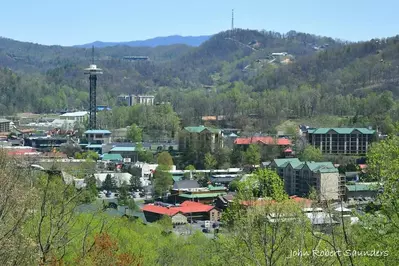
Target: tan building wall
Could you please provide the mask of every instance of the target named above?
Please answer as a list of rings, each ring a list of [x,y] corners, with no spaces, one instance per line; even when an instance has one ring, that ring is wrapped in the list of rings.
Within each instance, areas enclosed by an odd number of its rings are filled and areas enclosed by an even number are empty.
[[[324,200],[335,200],[339,199],[339,186],[340,180],[339,173],[317,173],[317,189],[320,194],[321,199]]]
[[[221,217],[221,213],[216,209],[211,209],[213,210],[209,211],[209,220],[214,222],[220,220]]]
[[[177,214],[171,217],[172,221],[172,224],[187,224],[187,217],[180,213],[177,213]]]

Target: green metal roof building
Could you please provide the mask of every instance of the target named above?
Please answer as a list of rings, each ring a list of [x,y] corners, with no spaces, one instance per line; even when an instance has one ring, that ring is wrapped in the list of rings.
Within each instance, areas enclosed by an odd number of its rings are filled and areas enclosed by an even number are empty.
[[[275,169],[280,177],[284,180],[285,191],[290,195],[307,196],[313,186],[322,197],[322,198],[336,200],[344,197],[345,189],[342,187],[338,169],[330,162],[303,162],[296,158],[288,158],[284,159],[274,159],[270,165],[270,168]]]
[[[372,141],[374,141],[374,136],[376,131],[371,129],[365,128],[318,128],[314,129],[309,129],[307,133],[307,138],[309,143],[316,148],[320,149],[323,153],[328,154],[335,154],[362,155],[366,154]]]
[[[195,150],[208,149],[206,150],[213,151],[218,148],[223,148],[223,135],[221,129],[211,127],[207,127],[202,125],[200,126],[194,126],[184,127],[179,134],[179,151],[185,151],[190,147]]]

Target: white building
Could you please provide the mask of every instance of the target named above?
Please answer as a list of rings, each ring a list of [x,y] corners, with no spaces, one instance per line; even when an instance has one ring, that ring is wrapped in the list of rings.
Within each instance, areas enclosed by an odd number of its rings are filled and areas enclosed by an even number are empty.
[[[77,111],[79,112],[75,112],[65,113],[61,115],[60,114],[60,119],[63,120],[67,120],[82,123],[88,118],[88,112],[86,111]]]
[[[96,180],[96,185],[97,187],[101,187],[106,178],[106,177],[108,174],[113,178],[116,180],[116,186],[119,187],[120,187],[123,182],[125,182],[128,184],[130,184],[130,180],[132,176],[130,173],[126,173],[113,172],[109,173],[98,173],[94,174],[94,176]]]
[[[136,104],[149,105],[154,105],[155,96],[151,95],[134,95],[130,94],[132,95],[119,95],[117,99],[119,103],[121,103],[125,102],[127,106],[132,106]]]

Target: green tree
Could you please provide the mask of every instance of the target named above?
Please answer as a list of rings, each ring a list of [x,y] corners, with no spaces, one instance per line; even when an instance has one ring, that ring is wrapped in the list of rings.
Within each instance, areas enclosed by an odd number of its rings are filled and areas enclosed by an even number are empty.
[[[226,169],[230,167],[230,162],[231,150],[227,148],[220,148],[216,149],[214,156],[216,158],[217,162],[217,167],[220,169]]]
[[[306,147],[298,156],[301,161],[312,161],[319,162],[323,160],[323,155],[320,149],[314,148],[313,146],[309,145],[306,146]]]
[[[165,151],[160,153],[159,153],[157,157],[157,161],[159,165],[163,165],[164,166],[169,167],[170,170],[173,165],[173,159],[171,155],[167,152]]]
[[[157,220],[157,224],[161,227],[164,232],[171,232],[173,228],[172,219],[168,216],[164,215],[158,222]]]
[[[125,181],[123,181],[119,188],[119,192],[118,203],[120,205],[127,205],[128,201],[128,195],[129,191],[127,182]]]
[[[193,165],[190,165],[186,166],[184,170],[189,171],[191,171],[196,170],[194,166]],[[190,173],[184,173],[184,179],[189,179],[190,177]]]
[[[247,165],[258,165],[260,162],[261,157],[260,154],[260,150],[259,145],[254,144],[250,144],[246,151],[244,153],[244,160]]]
[[[141,128],[139,127],[134,123],[133,123],[128,130],[127,134],[127,138],[133,142],[142,142],[143,133]]]
[[[97,185],[96,179],[95,179],[94,175],[90,175],[85,179],[86,187],[85,202],[87,203],[91,202],[95,200],[98,194]]]
[[[285,193],[283,181],[280,178],[275,171],[267,169],[257,169],[253,174],[246,178],[246,180],[239,183],[238,190],[242,198],[252,199],[255,198],[271,198],[275,200],[283,200],[287,198],[287,194]]]
[[[130,183],[130,185],[133,190],[142,189],[142,184],[140,179],[141,177],[141,169],[137,167],[130,167],[128,171],[132,176],[131,177],[129,181]]]
[[[214,169],[217,165],[217,161],[215,157],[210,153],[208,153],[210,152],[206,153],[204,159],[204,163],[205,169],[209,170]]]
[[[110,175],[112,174],[107,174],[105,179],[102,184],[103,189],[109,191],[114,190],[116,187],[116,182],[115,178]]]
[[[156,168],[153,178],[153,183],[155,196],[159,197],[164,196],[169,189],[173,183],[172,175],[168,172],[170,170],[170,166],[160,165]]]

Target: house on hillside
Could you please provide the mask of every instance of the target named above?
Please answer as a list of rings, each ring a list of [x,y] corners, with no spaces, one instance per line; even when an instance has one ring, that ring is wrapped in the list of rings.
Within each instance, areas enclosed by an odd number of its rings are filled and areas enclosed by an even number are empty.
[[[363,155],[367,153],[371,143],[374,141],[376,131],[366,128],[318,128],[314,129],[308,129],[307,134],[307,139],[309,144],[322,151],[322,153],[329,154],[345,154],[350,155],[354,154],[359,155]]]
[[[187,127],[183,128],[179,134],[179,150],[184,151],[190,148],[191,149],[197,151],[214,151],[218,148],[223,148],[223,134],[220,129],[202,126],[198,126],[196,127]]]

